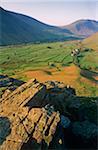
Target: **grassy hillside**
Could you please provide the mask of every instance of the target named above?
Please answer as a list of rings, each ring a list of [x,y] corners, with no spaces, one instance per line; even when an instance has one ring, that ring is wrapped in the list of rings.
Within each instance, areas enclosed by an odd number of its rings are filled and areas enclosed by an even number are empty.
[[[78,58],[80,66],[82,67],[80,68],[87,69],[94,72],[98,72],[98,41],[97,43],[98,39],[98,32],[89,37],[83,40],[81,44],[82,44],[82,47],[83,51],[82,49],[81,53]]]
[[[98,32],[89,37],[83,40],[83,45],[87,47],[91,48],[98,51]]]
[[[0,68],[1,74],[6,74],[10,76],[10,77],[14,77],[18,79],[21,79],[25,81],[31,78],[37,78],[39,81],[44,82],[48,80],[55,80],[63,82],[77,89],[77,94],[79,95],[92,96],[98,96],[98,53],[95,51],[87,50],[89,51],[82,50],[79,55],[78,58],[78,65],[74,65],[73,58],[71,55],[71,51],[75,48],[77,48],[77,42],[57,42],[53,43],[49,43],[26,45],[20,46],[19,44],[18,46],[2,47],[0,50]]]
[[[90,70],[95,71],[97,71],[98,69],[98,52],[96,51],[90,51],[86,52],[84,51],[82,52],[81,53],[81,54],[78,59],[79,59],[79,61],[81,68]]]

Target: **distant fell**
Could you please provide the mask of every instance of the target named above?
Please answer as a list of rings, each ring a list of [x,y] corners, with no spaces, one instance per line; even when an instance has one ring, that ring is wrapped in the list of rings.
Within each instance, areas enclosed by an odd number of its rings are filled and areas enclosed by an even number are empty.
[[[98,21],[85,19],[86,20],[79,20],[73,23],[62,27],[64,29],[65,28],[69,30],[74,34],[76,35],[83,36],[85,38],[97,32],[98,32]]]

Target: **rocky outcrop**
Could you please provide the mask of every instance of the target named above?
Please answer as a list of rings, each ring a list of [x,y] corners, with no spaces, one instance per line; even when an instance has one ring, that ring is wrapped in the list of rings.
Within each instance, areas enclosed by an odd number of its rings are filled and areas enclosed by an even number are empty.
[[[52,140],[55,134],[56,130],[61,118],[60,119],[60,114],[59,112],[54,110],[54,106],[50,105],[45,105],[47,104],[47,100],[43,103],[45,100],[47,93],[46,85],[44,85],[38,82],[34,79],[33,79],[28,82],[22,85],[12,92],[8,91],[6,91],[0,100],[0,117],[1,115],[0,124],[0,140],[2,144],[0,146],[0,150],[11,150],[12,146],[14,150],[20,150],[20,149],[25,146],[23,145],[29,141],[29,139],[35,140],[37,144],[42,144],[43,142],[46,143],[47,147],[48,147]],[[4,126],[4,123],[3,118],[7,118],[8,122],[8,125]]]
[[[97,124],[96,120],[97,112],[97,99],[90,98],[90,102],[88,98],[76,96],[75,90],[68,85],[64,85],[63,83],[49,81],[43,84],[38,82],[36,79],[33,79],[25,83],[13,90],[7,89],[2,96],[0,100],[0,150],[11,150],[13,147],[13,150],[23,150],[40,149],[38,150],[45,149],[58,149],[65,150],[68,148],[75,148],[81,144],[77,141],[80,137],[80,140],[82,146],[85,142],[89,145],[89,141],[94,141],[94,145],[96,148],[96,142],[95,142],[98,132]],[[75,145],[75,138],[77,143]],[[72,146],[76,145],[76,147]],[[90,148],[94,148],[93,146]],[[70,142],[73,141],[73,143]]]

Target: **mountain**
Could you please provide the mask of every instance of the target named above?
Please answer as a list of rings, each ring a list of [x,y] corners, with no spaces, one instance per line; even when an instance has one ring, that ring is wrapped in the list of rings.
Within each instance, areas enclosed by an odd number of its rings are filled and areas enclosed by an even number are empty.
[[[98,21],[92,20],[79,20],[75,22],[66,26],[61,27],[64,29],[65,29],[65,28],[69,30],[74,34],[76,35],[83,36],[85,38],[95,33],[96,32],[98,32]]]
[[[89,37],[83,40],[83,43],[84,45],[89,47],[95,50],[98,50],[98,32]]]
[[[69,40],[73,40],[85,38],[91,35],[96,32],[98,32],[98,21],[88,20],[80,20],[73,23],[69,25],[62,27],[60,27],[48,25],[37,20],[28,16],[22,14],[16,13],[10,11],[4,10],[4,9],[0,7],[0,45],[10,45],[19,44],[30,43],[49,42],[56,41]]]
[[[5,10],[2,8],[0,8],[0,19],[1,17],[0,26],[0,43],[1,41],[0,45],[20,44],[22,43],[39,42],[55,41],[60,40],[77,38],[67,29],[62,29],[58,27],[48,25],[28,16],[12,12]]]

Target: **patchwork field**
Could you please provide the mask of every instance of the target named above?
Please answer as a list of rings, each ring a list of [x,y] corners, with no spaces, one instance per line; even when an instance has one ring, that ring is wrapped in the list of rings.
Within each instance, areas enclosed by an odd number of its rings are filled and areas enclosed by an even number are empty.
[[[93,96],[98,96],[98,54],[97,50],[88,49],[86,46],[81,48],[81,46],[79,42],[74,41],[72,42],[62,42],[50,43],[36,44],[16,46],[5,47],[1,47],[0,52],[0,74],[6,74],[12,77],[26,81],[29,79],[33,78],[37,78],[38,81],[44,82],[48,80],[55,80],[63,82],[67,85],[69,85],[77,89],[77,91],[76,91],[78,95]],[[80,48],[80,52],[78,56],[77,57],[73,57],[72,58],[71,53],[75,48]]]

